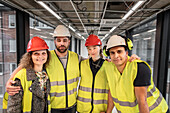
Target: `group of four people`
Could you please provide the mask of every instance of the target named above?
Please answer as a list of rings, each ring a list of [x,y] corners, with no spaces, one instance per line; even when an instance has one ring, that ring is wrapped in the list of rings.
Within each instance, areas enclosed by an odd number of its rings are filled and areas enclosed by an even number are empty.
[[[48,47],[44,40],[38,37],[35,37],[30,40],[28,44],[27,51],[21,60],[19,67],[14,72],[7,84],[7,91],[9,95],[7,112],[12,113],[30,112],[35,113],[76,113],[76,111],[82,113],[97,113],[104,112],[111,113],[114,105],[119,113],[150,113],[148,112],[157,113],[166,113],[168,108],[167,104],[156,87],[154,86],[149,65],[147,63],[140,60],[136,60],[132,62],[129,62],[128,53],[127,51],[129,46],[126,39],[120,36],[115,35],[110,38],[107,44],[106,53],[111,57],[111,62],[105,61],[102,57],[102,41],[95,35],[90,35],[86,40],[85,46],[86,46],[90,57],[88,60],[75,53],[68,50],[71,36],[68,29],[62,25],[56,27],[54,34],[54,41],[56,49],[49,52]],[[78,96],[77,93],[77,87],[80,79],[80,83],[78,89]]]

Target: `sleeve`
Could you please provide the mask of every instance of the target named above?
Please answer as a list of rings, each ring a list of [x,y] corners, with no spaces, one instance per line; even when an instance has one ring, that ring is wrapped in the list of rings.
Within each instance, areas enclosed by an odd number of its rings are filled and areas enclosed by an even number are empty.
[[[78,55],[79,60],[79,64],[81,61],[88,59],[86,58],[85,58],[80,55]]]
[[[9,96],[8,102],[7,113],[22,113],[22,104],[23,92],[23,88],[22,88],[20,79],[16,78],[15,81],[17,82],[13,85],[16,86],[20,86],[21,87],[21,91],[20,89],[19,93],[16,94],[12,96]]]
[[[143,62],[141,63],[136,64],[138,65],[138,70],[136,78],[134,81],[134,86],[136,87],[145,86],[149,86],[151,83],[151,73],[149,67]]]

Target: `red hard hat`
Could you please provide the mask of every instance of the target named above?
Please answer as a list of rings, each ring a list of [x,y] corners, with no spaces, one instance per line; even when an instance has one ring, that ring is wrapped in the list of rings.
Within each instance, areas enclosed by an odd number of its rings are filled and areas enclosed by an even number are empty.
[[[98,45],[102,45],[102,43],[100,39],[98,38],[99,37],[93,34],[90,34],[92,35],[88,35],[90,36],[86,39],[85,46],[91,46]]]
[[[28,43],[27,48],[27,52],[29,52],[38,50],[42,50],[49,49],[49,48],[45,41],[42,39],[38,37],[33,37]]]

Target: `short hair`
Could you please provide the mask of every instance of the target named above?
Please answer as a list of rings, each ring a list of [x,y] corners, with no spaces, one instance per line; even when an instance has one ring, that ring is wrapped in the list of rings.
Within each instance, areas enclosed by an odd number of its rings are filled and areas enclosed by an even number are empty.
[[[68,37],[69,36],[63,36],[66,37],[70,40],[71,40],[72,36]],[[61,36],[56,36],[55,35],[54,40],[58,37],[63,37]]]

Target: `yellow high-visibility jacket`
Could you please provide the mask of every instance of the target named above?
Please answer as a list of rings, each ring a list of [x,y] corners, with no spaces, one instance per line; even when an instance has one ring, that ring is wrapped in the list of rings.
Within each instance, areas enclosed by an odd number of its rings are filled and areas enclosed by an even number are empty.
[[[107,76],[110,89],[112,97],[114,104],[119,112],[124,113],[138,113],[139,111],[138,105],[134,90],[134,81],[137,75],[138,67],[137,63],[139,62],[143,62],[147,64],[147,65],[150,69],[151,72],[151,70],[150,66],[145,62],[140,60],[136,60],[132,62],[127,62],[122,74],[122,76],[114,64],[110,62],[108,66],[107,67]],[[147,101],[150,113],[164,113],[167,111],[168,107],[166,102],[159,91],[155,86],[151,75],[148,76],[151,76],[151,86],[150,84],[147,90]]]
[[[32,102],[33,98],[33,94],[35,96],[34,100],[36,98],[41,100],[41,99],[45,101],[43,90],[42,92],[40,88],[36,88],[36,87],[40,87],[39,84],[39,82],[35,73],[36,72],[31,69],[28,70],[24,68],[25,69],[20,70],[16,75],[15,74],[14,81],[16,78],[20,80],[23,91],[23,95],[22,96],[18,95],[13,95],[16,97],[10,96],[12,97],[8,99],[8,106],[7,110],[9,113],[13,112],[18,111],[19,108],[23,113],[30,113],[32,112],[33,100]],[[49,92],[50,94],[50,84],[49,80],[47,80],[48,84],[47,82],[47,90],[48,98],[47,96],[48,104],[47,102],[48,106],[48,113],[52,112],[51,111],[50,97]],[[17,99],[18,103],[13,103],[17,97],[18,101]],[[34,106],[34,109],[36,109],[36,107],[42,107],[40,106]],[[37,101],[40,102],[42,101]],[[43,109],[42,110],[44,113]],[[45,108],[45,105],[44,106]]]
[[[7,113],[7,109],[8,99],[8,94],[9,93],[5,92],[3,98],[3,113]]]
[[[79,61],[78,56],[76,53],[69,51],[68,52],[68,58],[66,66],[66,69],[64,69],[64,68],[55,51],[56,50],[52,50],[51,53],[51,59],[49,63],[49,65],[46,69],[49,74],[49,76],[51,84],[51,89],[50,93],[51,97],[51,105],[52,109],[63,109],[68,108],[76,104],[77,88],[78,83],[80,74],[79,71]]]
[[[101,67],[95,76],[95,78],[93,75],[90,66],[89,59],[88,59],[81,62],[81,79],[79,88],[78,92],[77,107],[77,111],[81,113],[91,113],[89,112],[95,113],[99,113],[103,111],[106,111],[107,109],[108,92],[109,88],[108,89],[108,84],[107,80],[104,66],[107,65],[108,62],[106,61],[104,61]]]

